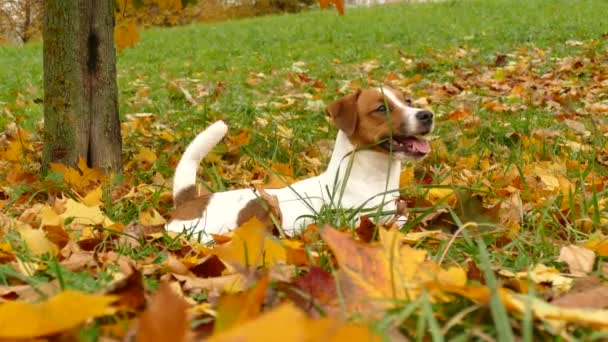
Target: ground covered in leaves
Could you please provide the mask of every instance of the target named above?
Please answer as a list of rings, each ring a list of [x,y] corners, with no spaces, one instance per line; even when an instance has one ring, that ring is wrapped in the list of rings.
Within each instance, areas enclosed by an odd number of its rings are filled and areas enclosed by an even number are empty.
[[[210,81],[203,76],[177,77],[161,74],[162,84],[153,84],[146,76],[126,67],[120,70],[125,168],[123,176],[105,175],[81,162],[76,169],[54,164],[49,175],[40,176],[41,131],[32,114],[40,90],[30,83],[0,109],[15,122],[7,122],[0,138],[0,338],[75,337],[84,340],[138,338],[150,341],[211,339],[366,340],[387,338],[512,340],[514,335],[527,340],[560,336],[566,340],[606,338],[608,327],[608,242],[606,188],[608,177],[608,37],[600,34],[578,39],[563,39],[558,47],[541,47],[532,43],[515,42],[507,49],[490,49],[466,43],[413,54],[404,46],[388,46],[389,57],[331,60],[332,71],[315,72],[315,64],[299,59],[284,66],[250,71],[237,85]],[[171,214],[170,178],[182,150],[195,133],[216,117],[228,119],[232,128],[228,136],[200,167],[201,181],[214,190],[251,186],[274,187],[319,173],[327,161],[335,132],[323,113],[324,103],[359,87],[386,83],[405,92],[415,104],[433,109],[438,119],[432,155],[418,165],[407,165],[401,176],[403,211],[410,220],[402,227],[378,227],[365,220],[357,227],[341,226],[339,213],[324,214],[300,236],[290,239],[270,235],[261,223],[253,219],[226,236],[216,236],[213,244],[202,245],[195,234],[167,234],[162,227]],[[249,110],[224,112],[231,107],[245,109],[235,102],[241,92],[251,101]],[[182,110],[200,113],[201,117],[182,115]],[[344,75],[337,80],[327,74]],[[161,100],[159,92],[171,100]]]

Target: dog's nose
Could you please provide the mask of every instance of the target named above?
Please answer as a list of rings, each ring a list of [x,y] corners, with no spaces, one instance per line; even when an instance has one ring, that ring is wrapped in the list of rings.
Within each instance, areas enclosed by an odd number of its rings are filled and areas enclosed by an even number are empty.
[[[416,119],[422,123],[427,124],[429,124],[433,122],[433,113],[427,110],[421,110],[415,114]]]

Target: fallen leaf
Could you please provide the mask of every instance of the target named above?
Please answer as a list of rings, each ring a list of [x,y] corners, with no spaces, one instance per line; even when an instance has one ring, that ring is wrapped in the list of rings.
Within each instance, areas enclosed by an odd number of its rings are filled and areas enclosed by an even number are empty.
[[[220,333],[257,317],[260,315],[269,282],[269,278],[267,274],[260,278],[255,286],[246,292],[237,294],[227,295],[220,298],[217,305],[217,312],[214,329],[214,334]]]
[[[62,164],[52,163],[50,165],[51,171],[59,173],[63,175],[63,178],[66,183],[78,191],[82,191],[91,185],[91,184],[99,182],[105,179],[104,172],[97,168],[88,168],[86,159],[82,158],[77,162],[77,169],[72,168]]]
[[[567,293],[555,299],[551,303],[554,305],[565,308],[585,308],[604,309],[608,309],[608,285],[604,284],[602,284],[574,293]]]
[[[342,322],[332,318],[327,318],[315,320],[309,318],[292,304],[285,303],[264,314],[257,319],[246,322],[220,334],[214,334],[208,341],[242,341],[246,340],[265,341],[329,341],[333,342],[344,341],[381,341],[381,337],[375,334],[368,326]]]
[[[144,294],[145,291],[143,281],[142,273],[136,269],[132,269],[130,274],[125,278],[113,284],[111,289],[105,293],[115,296],[117,299],[114,306],[124,309],[128,309],[135,312],[142,309],[146,306],[146,300]]]
[[[103,193],[100,185],[96,188],[90,192],[83,198],[81,202],[87,206],[91,207],[98,206],[102,206],[103,202],[101,201]]]
[[[19,234],[29,249],[33,254],[38,255],[49,254],[53,256],[57,254],[59,250],[57,246],[48,239],[44,231],[40,229],[24,228],[19,230]]]
[[[394,302],[386,299],[401,300],[411,300],[417,298],[424,289],[431,289],[431,296],[436,299],[447,300],[436,285],[464,286],[466,282],[466,273],[463,269],[454,267],[447,270],[441,269],[438,265],[426,260],[426,254],[424,250],[414,249],[401,243],[404,239],[403,234],[396,230],[379,230],[380,242],[367,244],[355,240],[347,233],[340,232],[326,225],[321,234],[334,254],[339,266],[337,274],[338,280],[347,308],[375,318],[381,311],[391,307]]]
[[[162,282],[160,286],[152,298],[149,307],[141,314],[138,325],[136,341],[140,342],[171,341],[179,342],[188,340],[189,324],[187,313],[188,304],[179,296],[174,291],[168,282]]]
[[[164,226],[166,222],[166,218],[165,220],[155,209],[151,209],[146,211],[141,212],[139,217],[139,221],[142,225],[147,226],[153,227],[156,226]]]
[[[64,220],[72,218],[72,224],[91,225],[102,225],[106,227],[112,226],[114,223],[108,218],[103,214],[98,206],[90,207],[75,201],[69,198],[66,203],[66,211],[59,216]]]
[[[595,261],[595,253],[592,251],[583,247],[573,245],[563,246],[560,250],[560,254],[557,261],[561,262],[565,262],[568,266],[571,274],[575,276],[584,276],[592,272]]]
[[[259,220],[255,216],[234,230],[232,240],[217,247],[212,250],[212,254],[217,255],[222,261],[248,267],[262,265],[270,265],[279,261],[285,261],[287,257],[285,248],[279,243],[269,236],[266,225]]]
[[[89,319],[105,315],[112,314],[115,310],[109,305],[117,299],[112,296],[93,295],[67,290],[41,303],[33,304],[21,301],[9,302],[0,305],[0,338],[12,339],[21,338],[31,338],[45,336],[65,331],[84,323]]]
[[[60,226],[54,226],[48,225],[41,228],[45,233],[47,239],[52,242],[60,249],[64,248],[70,241],[70,237],[66,231]]]
[[[584,326],[588,326],[595,329],[604,329],[608,328],[608,310],[569,308],[564,308],[554,305],[552,305],[537,298],[524,295],[511,293],[502,296],[502,298],[508,308],[521,314],[525,312],[527,306],[531,303],[531,308],[533,316],[555,326],[557,329],[564,328],[566,323],[576,323]]]
[[[599,233],[600,234],[595,234],[586,242],[584,246],[589,249],[595,252],[599,256],[603,257],[608,256],[608,236],[604,236],[603,234]]]

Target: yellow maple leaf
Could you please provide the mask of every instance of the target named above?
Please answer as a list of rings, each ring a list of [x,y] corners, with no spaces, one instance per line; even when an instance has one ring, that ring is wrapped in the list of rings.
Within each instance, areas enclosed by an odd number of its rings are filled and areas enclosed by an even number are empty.
[[[326,341],[330,342],[345,341],[381,341],[381,337],[373,333],[368,325],[348,323],[329,317],[317,320],[308,318],[306,314],[290,303],[284,303],[257,318],[235,326],[231,329],[212,336],[208,341],[239,341],[244,340],[267,341]]]
[[[103,202],[101,201],[103,193],[100,185],[92,191],[87,194],[81,201],[84,204],[90,207],[97,206],[102,206]]]
[[[144,162],[151,165],[157,160],[157,155],[151,150],[145,147],[141,147],[139,150],[138,155],[137,153],[134,157],[135,160],[140,162]]]
[[[40,229],[27,228],[23,228],[18,230],[21,237],[31,252],[36,255],[48,254],[53,255],[57,255],[59,250],[57,246],[48,239],[44,231]]]
[[[59,216],[64,220],[68,218],[73,218],[73,223],[85,225],[102,225],[105,227],[111,227],[114,223],[110,219],[103,214],[98,206],[89,206],[75,201],[71,199],[68,199],[65,206],[66,208],[65,212]]]
[[[285,261],[287,257],[287,253],[284,247],[268,236],[267,227],[255,216],[234,230],[232,240],[213,249],[212,253],[216,255],[224,261],[228,263],[250,266],[269,265],[281,261]]]
[[[61,226],[63,225],[63,221],[61,217],[56,212],[53,208],[48,205],[45,205],[40,211],[38,215],[39,219],[40,217],[41,222],[40,226],[42,227],[47,226]]]
[[[116,26],[114,32],[114,39],[116,43],[118,50],[121,51],[127,47],[133,47],[140,40],[140,36],[135,23],[136,22],[130,21],[128,22],[124,22]]]
[[[102,171],[96,167],[88,168],[86,159],[81,158],[77,164],[77,169],[61,164],[55,163],[50,163],[50,167],[51,171],[59,173],[63,175],[63,178],[66,183],[78,191],[80,191],[87,187],[93,182],[98,182],[106,179]]]
[[[0,151],[0,157],[5,160],[10,161],[17,161],[22,159],[24,154],[25,148],[21,141],[16,140],[10,142],[6,148],[2,151]]]
[[[114,296],[105,296],[85,294],[75,291],[65,291],[42,303],[33,304],[21,301],[7,302],[0,306],[0,338],[6,339],[31,338],[59,333],[73,328],[92,318],[113,313],[114,309],[109,305],[116,300]]]

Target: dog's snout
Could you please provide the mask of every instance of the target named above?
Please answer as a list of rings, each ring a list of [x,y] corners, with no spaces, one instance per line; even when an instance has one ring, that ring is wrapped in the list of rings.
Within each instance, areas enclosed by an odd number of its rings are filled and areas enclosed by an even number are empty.
[[[424,124],[431,124],[433,121],[433,113],[427,110],[421,110],[415,114],[416,119],[419,121]]]

